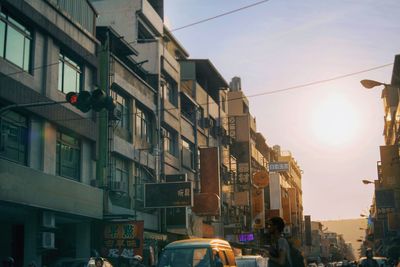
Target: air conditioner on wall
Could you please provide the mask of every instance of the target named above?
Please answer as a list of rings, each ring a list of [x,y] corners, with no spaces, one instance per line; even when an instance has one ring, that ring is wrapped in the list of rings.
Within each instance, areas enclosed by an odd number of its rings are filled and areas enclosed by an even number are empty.
[[[55,249],[55,234],[51,232],[42,232],[42,238],[41,247],[47,249]]]

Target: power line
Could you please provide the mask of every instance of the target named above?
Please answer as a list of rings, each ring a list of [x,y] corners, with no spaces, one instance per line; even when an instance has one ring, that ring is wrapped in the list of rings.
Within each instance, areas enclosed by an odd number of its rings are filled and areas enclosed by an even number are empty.
[[[321,84],[349,77],[379,69],[394,65],[392,63],[388,63],[382,65],[346,74],[334,76],[334,77],[302,84],[297,85],[284,88],[275,90],[262,92],[246,96],[246,95],[239,97],[232,98],[225,101],[226,102],[248,98],[279,93],[305,88],[314,85]],[[52,120],[53,122],[62,121],[85,120],[89,118],[72,118],[74,119]],[[159,110],[161,111],[177,110],[181,108],[178,107],[169,108],[161,109]],[[201,106],[214,103],[216,102],[206,102],[204,103],[200,103],[197,105]],[[136,112],[131,112],[125,115],[134,116],[138,113]],[[104,117],[98,115],[94,117],[98,119]],[[224,116],[227,117],[229,116]],[[225,117],[220,117],[223,118]]]
[[[207,18],[191,23],[174,29],[170,30],[172,32],[180,30],[197,25],[208,21],[212,20],[228,15],[238,12],[242,10],[247,9],[254,6],[259,5],[263,3],[270,1],[268,0],[264,0],[262,1],[256,2],[252,4],[235,9],[224,13]]]
[[[200,20],[201,21],[194,22],[180,27],[169,31],[171,32],[176,31],[190,27],[202,23],[221,17],[240,11],[269,1],[271,0],[264,0],[262,1],[256,2],[252,4],[235,9],[215,16]],[[52,63],[46,64],[32,68],[31,71],[47,67],[50,67],[54,65],[58,65],[59,63],[58,61]],[[10,76],[15,75],[21,73],[26,73],[26,71],[22,70],[20,71],[13,72],[9,73],[3,75],[8,76]],[[129,42],[126,44],[132,45],[138,42],[138,40],[133,40],[135,41]],[[87,55],[83,55],[82,58],[84,58],[94,54],[89,52]],[[105,49],[100,49],[100,50],[95,53],[97,54],[105,51]]]

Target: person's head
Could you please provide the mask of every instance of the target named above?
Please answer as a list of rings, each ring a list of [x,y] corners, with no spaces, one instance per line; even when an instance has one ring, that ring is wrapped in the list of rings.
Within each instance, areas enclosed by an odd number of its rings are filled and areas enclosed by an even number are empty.
[[[282,218],[280,217],[274,217],[270,219],[268,225],[269,223],[270,231],[273,233],[277,232],[278,233],[282,233],[284,229],[285,225],[285,224]]]
[[[136,255],[132,258],[135,260],[139,262],[142,262],[143,258],[139,255]]]
[[[14,259],[11,257],[6,258],[3,262],[3,265],[6,267],[13,267],[14,265]]]
[[[372,249],[368,248],[366,251],[366,257],[370,259],[373,257],[373,253]]]
[[[103,259],[99,257],[98,256],[95,260],[95,266],[98,267],[102,267],[104,262],[103,263]]]

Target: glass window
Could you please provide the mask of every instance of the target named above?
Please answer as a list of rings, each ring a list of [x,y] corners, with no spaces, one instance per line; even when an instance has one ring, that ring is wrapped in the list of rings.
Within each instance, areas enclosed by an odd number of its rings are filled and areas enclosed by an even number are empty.
[[[204,109],[201,107],[200,106],[197,110],[197,116],[198,124],[200,128],[204,129],[205,126],[204,121]]]
[[[114,174],[112,178],[111,184],[111,188],[115,190],[126,192],[128,192],[129,174],[129,162],[121,157],[115,156],[114,159]]]
[[[195,165],[194,160],[194,145],[188,141],[187,141],[184,139],[182,139],[182,165],[188,168],[193,169],[194,169]]]
[[[165,83],[163,83],[163,89],[164,99],[168,99],[169,102],[176,107],[178,106],[178,94],[177,83],[171,78],[165,74]]]
[[[7,14],[1,13],[0,20],[0,56],[11,62],[25,71],[29,71],[30,65],[30,59],[31,43],[32,35],[30,31],[20,23],[13,19]]]
[[[151,171],[147,169],[143,166],[139,164],[135,164],[135,190],[136,200],[142,201],[143,203],[144,199],[144,184],[154,182],[154,178],[153,180],[154,175]]]
[[[163,134],[163,141],[164,151],[176,157],[177,155],[177,135],[176,133],[171,131],[164,128],[162,128]]]
[[[59,63],[58,90],[66,94],[69,92],[79,92],[81,88],[81,77],[82,73],[81,68],[78,64],[61,53],[59,56]]]
[[[180,248],[174,249],[165,250],[160,259],[159,265],[160,267],[171,266],[191,266],[196,267],[211,266],[211,252],[206,248]]]
[[[137,137],[142,138],[140,139],[145,140],[149,143],[153,142],[152,141],[152,122],[151,117],[148,112],[144,111],[140,107],[136,107],[136,113],[135,111],[136,116],[135,125],[136,133],[135,133]]]
[[[27,123],[27,119],[24,117],[12,111],[8,111],[7,113],[0,118],[0,128],[1,132],[0,147],[0,156],[7,159],[21,164],[26,165],[27,159],[28,132]]]
[[[130,117],[129,110],[128,99],[120,94],[112,90],[111,89],[111,94],[116,103],[116,109],[119,114],[121,114],[121,118],[117,126],[128,131],[130,131],[129,117]]]
[[[56,161],[56,171],[57,175],[76,180],[80,180],[80,152],[81,154],[80,142],[79,140],[71,136],[58,132],[57,135]]]

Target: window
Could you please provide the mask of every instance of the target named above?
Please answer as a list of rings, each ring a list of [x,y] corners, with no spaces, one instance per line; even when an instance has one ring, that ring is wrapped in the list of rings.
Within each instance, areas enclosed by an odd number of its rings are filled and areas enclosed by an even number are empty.
[[[193,102],[190,101],[189,98],[182,94],[181,97],[181,114],[187,119],[191,122],[194,123],[194,121],[196,114],[196,107]]]
[[[135,164],[135,192],[136,200],[138,200],[144,202],[144,184],[154,182],[154,174],[152,173],[147,169],[143,166],[139,164]]]
[[[204,109],[201,107],[200,106],[197,110],[197,114],[198,126],[203,129],[204,129],[205,125],[204,120]]]
[[[28,138],[27,119],[24,117],[12,111],[8,111],[7,113],[0,118],[0,128],[1,132],[0,147],[0,156],[7,159],[21,164],[26,165],[27,161],[27,150]]]
[[[59,65],[58,86],[58,90],[66,94],[69,92],[79,92],[81,88],[81,78],[82,74],[81,67],[75,62],[63,54],[59,54]]]
[[[222,111],[225,112],[226,112],[226,106],[225,108],[226,102],[226,96],[225,95],[221,95],[221,101]]]
[[[155,38],[148,28],[140,21],[138,23],[138,42],[142,41],[151,40],[155,40]]]
[[[80,142],[79,140],[69,135],[62,133],[58,132],[57,135],[56,161],[56,171],[57,175],[76,180],[80,180],[80,152],[81,154]]]
[[[121,157],[117,156],[114,156],[114,171],[111,183],[111,189],[118,191],[128,192],[129,170],[129,162]]]
[[[116,102],[116,109],[117,113],[121,114],[121,118],[119,122],[118,123],[118,127],[124,129],[129,132],[130,130],[129,115],[129,107],[127,98],[116,92],[112,90],[111,89],[111,94],[113,98]]]
[[[195,168],[194,155],[194,145],[184,139],[182,139],[182,164],[183,166],[188,168],[193,169]]]
[[[214,118],[210,117],[209,118],[209,119],[211,122],[212,127],[210,129],[210,135],[215,138],[217,138],[217,132],[219,127],[215,126],[218,124],[216,124],[216,120]]]
[[[164,99],[168,99],[169,102],[176,107],[178,106],[178,94],[177,83],[171,78],[169,76],[165,75],[166,76],[165,81],[162,86],[163,86],[163,93]]]
[[[169,153],[174,156],[177,156],[177,135],[175,132],[162,128],[163,134],[163,139],[164,151]]]
[[[139,107],[136,107],[136,113],[135,111],[136,117],[136,122],[135,120],[136,129],[135,127],[136,132],[136,136],[148,142],[149,143],[151,143],[152,139],[152,121],[150,115]]]
[[[17,66],[25,71],[29,72],[30,66],[30,55],[31,49],[32,35],[30,31],[24,26],[12,18],[7,14],[0,12],[0,56],[4,58]]]

